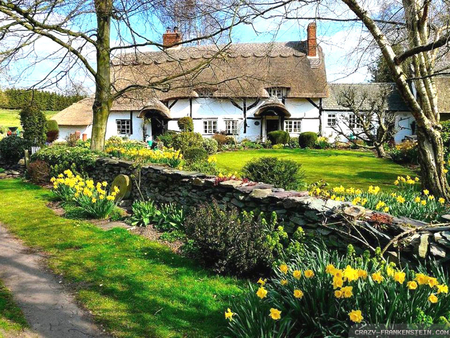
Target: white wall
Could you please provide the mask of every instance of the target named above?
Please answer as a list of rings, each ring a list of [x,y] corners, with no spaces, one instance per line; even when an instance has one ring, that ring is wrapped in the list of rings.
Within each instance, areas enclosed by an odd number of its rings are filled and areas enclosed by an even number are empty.
[[[402,142],[404,140],[405,136],[412,135],[411,124],[414,120],[413,116],[408,112],[404,112],[400,113],[397,113],[396,120],[396,126],[397,132],[394,137],[395,142],[398,143]],[[337,118],[341,117],[345,114],[350,114],[350,112],[336,111],[328,111],[323,113],[322,119],[323,127],[323,136],[328,137],[331,141],[338,140],[346,143],[347,139],[343,136],[339,136],[336,131],[333,130],[333,128],[327,126],[327,120],[328,114],[336,114]],[[341,123],[342,129],[345,133],[351,134],[351,131],[347,128]]]
[[[78,131],[80,132],[80,140],[82,137],[82,135],[86,133],[88,138],[91,138],[92,126],[59,126],[59,136],[57,141],[65,141],[68,136]]]

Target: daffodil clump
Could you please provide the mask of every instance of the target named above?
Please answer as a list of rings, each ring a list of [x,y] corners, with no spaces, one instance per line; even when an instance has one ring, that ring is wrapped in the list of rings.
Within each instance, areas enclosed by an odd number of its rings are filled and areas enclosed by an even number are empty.
[[[65,202],[72,202],[80,207],[89,215],[95,218],[105,218],[109,216],[116,206],[116,197],[120,190],[116,187],[110,192],[108,192],[108,182],[95,182],[89,179],[84,179],[78,175],[74,175],[70,170],[66,170],[64,173],[52,178],[51,181],[53,184],[53,192],[58,198]]]
[[[315,196],[344,202],[351,202],[352,204],[362,206],[369,209],[390,214],[394,216],[405,216],[416,219],[426,221],[433,221],[449,211],[449,207],[443,198],[437,198],[427,190],[421,191],[420,184],[420,179],[417,177],[413,178],[409,176],[398,176],[394,184],[399,189],[395,192],[389,192],[383,191],[379,186],[371,186],[366,190],[352,188],[346,188],[343,186],[335,187],[330,190],[322,189],[319,187],[314,187],[309,193]]]
[[[131,161],[139,161],[145,163],[149,163],[166,164],[171,167],[176,168],[182,165],[183,156],[179,150],[175,150],[171,148],[165,148],[162,150],[153,150],[142,146],[138,147],[128,147],[123,145],[126,143],[107,147],[105,150],[105,152],[115,157]]]
[[[350,327],[356,323],[372,323],[384,324],[401,323],[408,324],[419,323],[424,316],[433,323],[445,322],[444,318],[449,315],[450,303],[447,278],[441,270],[437,269],[437,277],[411,270],[407,267],[402,269],[391,263],[380,263],[375,259],[356,258],[349,256],[339,256],[335,253],[309,252],[288,263],[282,263],[274,268],[274,277],[270,279],[260,279],[254,284],[250,284],[248,294],[232,303],[225,314],[230,329],[234,336],[244,337],[269,336],[271,332],[277,332],[279,337],[290,336],[347,336]]]

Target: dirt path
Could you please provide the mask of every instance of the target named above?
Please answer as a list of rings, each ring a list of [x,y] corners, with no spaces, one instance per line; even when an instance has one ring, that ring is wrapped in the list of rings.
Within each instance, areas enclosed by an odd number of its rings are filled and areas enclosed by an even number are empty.
[[[93,322],[87,312],[78,307],[73,297],[64,289],[55,276],[45,270],[42,263],[43,257],[36,253],[30,253],[29,249],[7,232],[7,230],[0,224],[0,278],[11,291],[15,301],[22,310],[31,328],[39,337],[48,338],[68,338],[107,337]]]

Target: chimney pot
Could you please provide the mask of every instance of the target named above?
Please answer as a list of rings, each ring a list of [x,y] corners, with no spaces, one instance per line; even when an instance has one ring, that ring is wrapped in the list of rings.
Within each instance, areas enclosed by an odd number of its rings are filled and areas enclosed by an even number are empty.
[[[178,28],[176,25],[173,30],[174,30],[175,34],[176,33],[178,32]]]
[[[182,37],[180,33],[178,31],[178,27],[174,27],[174,31],[171,31],[171,28],[167,28],[167,30],[163,35],[163,46],[165,49],[173,46],[182,42]]]
[[[316,57],[317,55],[317,47],[316,28],[316,24],[313,22],[308,25],[307,30],[307,56],[310,57]]]

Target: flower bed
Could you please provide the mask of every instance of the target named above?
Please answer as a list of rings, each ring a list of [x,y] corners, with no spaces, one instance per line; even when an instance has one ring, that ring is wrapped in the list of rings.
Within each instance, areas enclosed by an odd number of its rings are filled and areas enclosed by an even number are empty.
[[[366,190],[352,188],[354,187],[346,188],[343,186],[335,187],[330,190],[323,188],[325,187],[316,186],[310,191],[311,195],[322,198],[350,202],[355,205],[359,205],[377,211],[388,213],[394,216],[405,216],[415,219],[425,221],[431,221],[438,220],[441,216],[450,211],[448,206],[443,198],[437,198],[426,190],[421,191],[420,184],[420,179],[417,177],[413,179],[409,176],[399,176],[393,184],[398,187],[398,192],[390,192],[382,191],[380,187],[376,186],[371,186]]]
[[[134,146],[125,146],[126,142],[122,144],[108,147],[105,150],[106,153],[112,156],[122,159],[132,161],[137,161],[141,162],[146,163],[166,164],[174,168],[179,167],[182,163],[183,156],[180,151],[176,151],[172,149],[165,148],[162,150],[153,150],[145,147],[139,144],[134,144]]]

